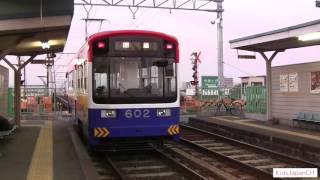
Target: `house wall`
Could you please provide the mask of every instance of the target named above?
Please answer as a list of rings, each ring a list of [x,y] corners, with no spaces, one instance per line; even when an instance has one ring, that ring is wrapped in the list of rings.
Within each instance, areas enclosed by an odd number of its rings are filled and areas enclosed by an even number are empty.
[[[299,112],[320,112],[320,94],[314,94],[310,93],[311,87],[311,72],[320,71],[320,62],[315,62],[311,63],[308,63],[289,65],[284,66],[272,67],[272,117],[287,121],[289,124],[293,118],[297,117]],[[280,92],[280,74],[287,74],[290,73],[298,73],[298,92]]]

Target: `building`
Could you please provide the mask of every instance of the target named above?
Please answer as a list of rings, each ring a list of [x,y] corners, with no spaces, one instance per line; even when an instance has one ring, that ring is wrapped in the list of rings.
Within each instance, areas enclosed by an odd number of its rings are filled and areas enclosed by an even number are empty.
[[[246,87],[255,86],[265,86],[266,80],[266,76],[264,75],[260,75],[262,76],[250,76],[240,77],[241,81],[241,87],[246,88]]]
[[[7,116],[8,110],[8,94],[9,76],[9,70],[7,68],[0,65],[0,115],[5,116]]]
[[[234,84],[233,78],[224,78],[224,87],[227,88],[231,88],[235,85]]]
[[[272,102],[272,117],[287,121],[289,122],[297,116],[299,112],[320,112],[320,107],[319,109],[320,101],[320,62],[314,62],[312,63],[306,63],[273,67],[272,68],[272,89],[271,94]]]

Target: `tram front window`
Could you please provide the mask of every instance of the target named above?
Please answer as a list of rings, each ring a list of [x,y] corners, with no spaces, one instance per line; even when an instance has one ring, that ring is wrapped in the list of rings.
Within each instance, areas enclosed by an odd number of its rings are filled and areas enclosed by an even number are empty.
[[[97,103],[110,103],[114,104],[127,103],[166,103],[175,101],[177,97],[176,66],[174,59],[141,57],[96,57],[93,61],[93,75],[94,79],[93,88],[93,100]]]

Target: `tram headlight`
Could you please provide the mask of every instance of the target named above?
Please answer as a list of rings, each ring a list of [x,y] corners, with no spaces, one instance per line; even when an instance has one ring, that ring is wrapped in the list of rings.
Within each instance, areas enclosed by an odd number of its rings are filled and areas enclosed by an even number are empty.
[[[171,116],[171,109],[157,109],[157,116],[160,117],[167,117]]]
[[[101,113],[101,118],[116,118],[117,116],[116,110],[102,110]]]

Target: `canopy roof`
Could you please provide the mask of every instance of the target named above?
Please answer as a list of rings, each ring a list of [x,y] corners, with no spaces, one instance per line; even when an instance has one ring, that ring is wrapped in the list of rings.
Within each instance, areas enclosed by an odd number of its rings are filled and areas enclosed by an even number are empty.
[[[232,49],[238,49],[243,50],[260,52],[271,51],[282,51],[287,49],[303,47],[316,45],[320,45],[320,38],[316,40],[306,41],[302,41],[298,39],[298,36],[304,35],[317,32],[320,32],[320,19],[317,20],[301,24],[280,29],[262,33],[254,35],[244,37],[232,40],[229,41]]]
[[[29,0],[25,2],[20,0],[2,0],[0,3],[0,52],[7,50],[9,48],[14,48],[9,53],[9,55],[30,55],[43,54],[47,52],[42,49],[41,42],[47,41],[50,45],[49,52],[58,52],[62,51],[66,42],[73,14],[73,0],[57,0],[53,1],[49,0]],[[40,3],[40,2],[42,3],[42,8]]]

